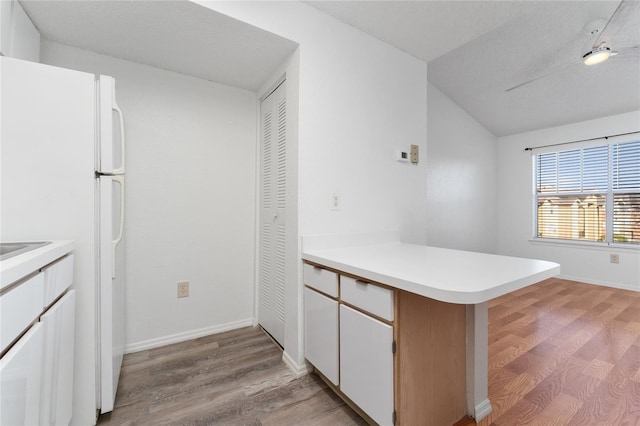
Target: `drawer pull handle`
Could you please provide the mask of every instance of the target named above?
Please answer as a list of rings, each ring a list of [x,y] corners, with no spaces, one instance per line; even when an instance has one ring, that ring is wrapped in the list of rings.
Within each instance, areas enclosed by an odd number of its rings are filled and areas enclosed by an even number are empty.
[[[356,284],[363,285],[369,285],[369,282],[368,282],[361,280],[355,280]]]

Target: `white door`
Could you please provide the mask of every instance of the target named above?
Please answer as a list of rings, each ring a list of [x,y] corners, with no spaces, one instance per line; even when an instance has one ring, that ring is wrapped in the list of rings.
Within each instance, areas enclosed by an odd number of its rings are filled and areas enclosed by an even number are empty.
[[[393,363],[393,327],[346,306],[340,305],[340,390],[361,408],[375,421],[381,425],[393,425],[394,398]]]
[[[339,369],[338,364],[339,360],[338,337],[339,333],[338,326],[338,301],[328,297],[306,287],[304,291],[305,345],[305,356],[311,364],[335,385],[339,384]]]
[[[286,202],[287,171],[286,164],[287,145],[286,140],[286,98],[285,81],[261,102],[261,177],[260,202],[259,257],[259,282],[258,321],[262,326],[280,345],[284,345],[286,251],[287,232],[285,212],[287,207]]]

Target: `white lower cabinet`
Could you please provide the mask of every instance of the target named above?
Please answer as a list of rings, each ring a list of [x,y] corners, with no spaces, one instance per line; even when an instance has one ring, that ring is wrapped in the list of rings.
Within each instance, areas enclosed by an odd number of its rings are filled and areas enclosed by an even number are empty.
[[[338,301],[306,287],[304,291],[305,313],[305,355],[311,364],[336,386],[339,382],[339,369],[338,365],[339,359],[338,350]]]
[[[0,341],[1,347],[0,351],[4,352],[30,325],[35,320],[36,320],[42,311],[42,307],[44,280],[44,273],[39,273],[26,280],[21,284],[0,295]]]
[[[41,323],[36,323],[18,340],[0,360],[0,425],[36,425],[40,424],[39,418],[40,414],[40,394],[43,338],[43,328]]]
[[[75,290],[68,290],[73,276],[73,254],[26,275],[18,280],[0,295],[2,357],[0,359],[0,425],[14,426],[27,425],[69,425],[72,415],[75,327]]]
[[[332,389],[360,413],[368,423],[384,426],[445,425],[454,424],[464,416],[466,408],[466,349],[467,311],[466,305],[446,303],[390,287],[382,282],[371,282],[367,279],[313,264],[305,266],[304,274],[305,292],[305,342],[306,358],[323,376],[326,383],[333,383]]]
[[[39,425],[67,425],[71,422],[72,410],[73,370],[74,346],[75,289],[66,294],[41,316],[41,321],[44,331],[44,346],[43,350],[44,360],[42,376],[41,397],[42,402]]]
[[[340,305],[340,390],[377,423],[384,426],[394,424],[394,382],[393,327],[345,305]]]
[[[330,382],[335,386],[334,390],[340,395],[349,399],[371,420],[382,426],[389,426],[395,423],[394,354],[394,293],[391,289],[313,265],[305,264],[304,281],[305,358]]]

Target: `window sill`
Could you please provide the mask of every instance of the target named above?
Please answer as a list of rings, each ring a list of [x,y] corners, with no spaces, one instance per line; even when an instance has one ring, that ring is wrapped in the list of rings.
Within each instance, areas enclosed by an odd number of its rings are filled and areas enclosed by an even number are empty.
[[[588,242],[569,240],[563,240],[539,238],[533,238],[528,241],[533,244],[538,245],[569,247],[584,249],[597,250],[601,251],[606,250],[613,250],[625,252],[640,252],[640,245],[636,245],[615,243]]]

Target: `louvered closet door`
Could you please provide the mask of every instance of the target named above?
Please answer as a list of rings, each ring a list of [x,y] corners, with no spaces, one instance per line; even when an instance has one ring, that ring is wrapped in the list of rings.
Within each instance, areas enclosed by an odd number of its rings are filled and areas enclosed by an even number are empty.
[[[262,326],[280,345],[284,346],[285,286],[286,222],[285,218],[287,172],[286,174],[286,102],[285,81],[261,103],[261,132],[262,146],[261,159],[262,167],[261,174],[259,256],[259,294],[258,321]]]

